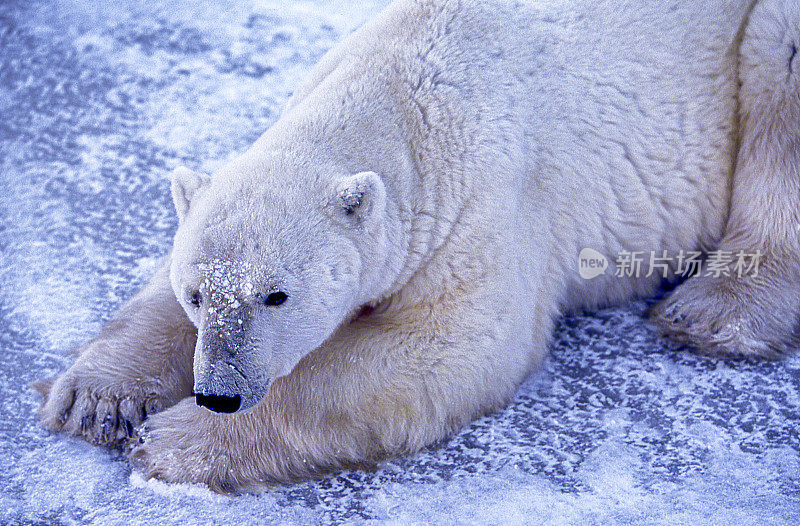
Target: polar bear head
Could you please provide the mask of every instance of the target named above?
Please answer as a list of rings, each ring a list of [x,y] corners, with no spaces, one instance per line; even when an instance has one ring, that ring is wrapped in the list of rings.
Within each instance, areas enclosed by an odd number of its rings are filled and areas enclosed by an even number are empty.
[[[332,175],[325,173],[288,174],[289,169],[241,160],[210,178],[181,167],[173,173],[172,194],[179,221],[172,254],[171,281],[176,296],[199,332],[194,361],[195,392],[198,403],[221,413],[250,409],[262,401],[274,379],[289,373],[306,354],[320,346],[359,307],[376,297],[390,248],[385,186],[376,172]],[[282,172],[280,178],[263,175],[266,169]]]

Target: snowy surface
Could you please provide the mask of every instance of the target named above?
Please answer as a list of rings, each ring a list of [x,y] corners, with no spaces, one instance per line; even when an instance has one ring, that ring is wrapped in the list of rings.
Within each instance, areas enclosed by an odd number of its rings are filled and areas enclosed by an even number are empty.
[[[544,370],[526,382],[511,406],[474,423],[455,436],[416,455],[387,462],[374,472],[345,472],[320,480],[234,498],[213,495],[203,488],[148,482],[132,473],[120,453],[45,432],[37,422],[38,397],[27,387],[35,379],[64,370],[73,360],[69,351],[95,334],[116,307],[144,282],[168,247],[176,226],[165,174],[179,163],[209,171],[248,145],[273,121],[301,75],[334,43],[379,9],[384,2],[336,2],[296,3],[252,1],[194,3],[152,0],[139,3],[63,0],[55,4],[0,2],[0,422],[0,524],[229,524],[318,522],[628,524],[797,524],[800,520],[800,355],[776,362],[706,359],[662,341],[644,319],[645,302],[562,320]]]

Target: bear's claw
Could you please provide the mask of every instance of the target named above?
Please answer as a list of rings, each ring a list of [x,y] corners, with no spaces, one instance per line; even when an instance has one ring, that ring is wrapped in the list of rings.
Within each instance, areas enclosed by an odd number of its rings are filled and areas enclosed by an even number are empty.
[[[115,445],[134,436],[134,430],[149,415],[159,412],[165,405],[154,393],[135,393],[135,388],[122,385],[101,387],[79,387],[81,382],[69,371],[55,381],[49,379],[38,382],[34,387],[44,397],[39,413],[46,427],[52,431],[65,433],[83,438],[95,444]],[[121,395],[114,394],[112,389],[125,394]]]

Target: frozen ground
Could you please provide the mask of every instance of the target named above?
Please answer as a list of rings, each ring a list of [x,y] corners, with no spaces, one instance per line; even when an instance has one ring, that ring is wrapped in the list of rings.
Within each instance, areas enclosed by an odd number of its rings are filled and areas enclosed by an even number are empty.
[[[27,387],[34,379],[64,370],[73,360],[67,352],[96,333],[111,311],[143,283],[167,249],[176,224],[168,195],[167,172],[179,163],[209,171],[255,139],[274,119],[299,77],[326,49],[379,8],[382,2],[322,2],[287,5],[282,2],[209,2],[205,7],[164,0],[109,2],[62,0],[56,4],[0,1],[0,383],[0,524],[220,524],[391,521],[396,522],[602,524],[797,524],[800,520],[800,355],[778,362],[705,359],[661,341],[644,319],[645,302],[562,320],[545,371],[526,382],[509,408],[475,422],[455,436],[416,455],[388,462],[375,472],[350,472],[253,496],[219,497],[199,488],[147,483],[131,471],[118,453],[46,433],[36,420],[37,397]]]

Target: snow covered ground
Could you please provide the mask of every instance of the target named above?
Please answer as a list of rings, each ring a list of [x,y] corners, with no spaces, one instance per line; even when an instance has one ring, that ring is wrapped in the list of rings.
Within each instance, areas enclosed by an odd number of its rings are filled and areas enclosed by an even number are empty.
[[[525,383],[511,406],[472,424],[453,437],[418,454],[386,462],[376,472],[342,472],[325,479],[234,498],[213,495],[203,488],[147,482],[130,470],[120,453],[44,432],[37,422],[38,397],[27,388],[34,379],[64,370],[73,360],[68,351],[93,336],[115,308],[145,281],[167,249],[176,226],[166,175],[178,163],[210,171],[253,141],[273,121],[301,75],[331,46],[383,6],[383,1],[280,2],[240,0],[230,2],[62,0],[58,2],[0,2],[0,524],[229,524],[322,522],[624,524],[798,524],[800,517],[800,355],[776,362],[707,359],[662,341],[644,319],[645,302],[562,320],[544,370]]]

